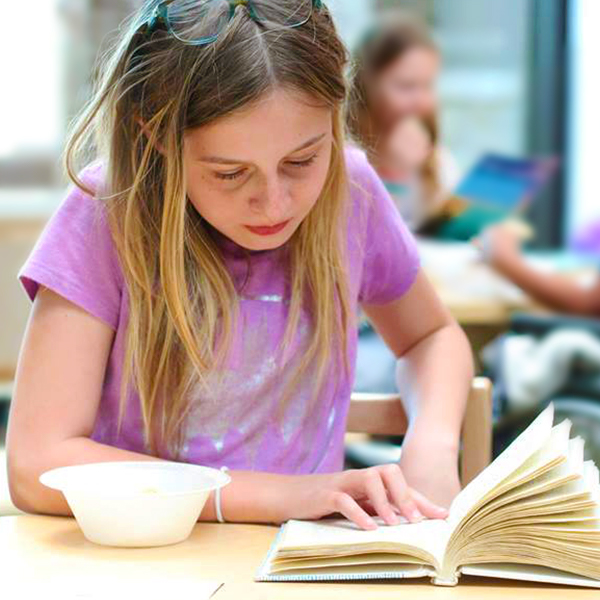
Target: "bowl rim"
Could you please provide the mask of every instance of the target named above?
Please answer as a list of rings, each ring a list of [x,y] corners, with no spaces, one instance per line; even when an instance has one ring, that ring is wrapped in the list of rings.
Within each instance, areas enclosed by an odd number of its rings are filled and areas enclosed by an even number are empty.
[[[64,466],[51,469],[46,471],[39,476],[39,481],[46,487],[66,493],[70,491],[81,491],[81,487],[74,485],[58,485],[49,481],[59,473],[86,468],[106,467],[107,465],[130,467],[134,466],[151,467],[174,465],[181,467],[209,472],[215,476],[215,480],[213,484],[198,488],[194,490],[176,491],[162,491],[155,494],[145,494],[133,491],[129,492],[116,490],[112,491],[94,490],[91,495],[104,498],[134,498],[179,497],[192,495],[217,490],[231,483],[231,477],[227,472],[211,467],[189,463],[182,463],[171,461],[151,461],[105,461]]]

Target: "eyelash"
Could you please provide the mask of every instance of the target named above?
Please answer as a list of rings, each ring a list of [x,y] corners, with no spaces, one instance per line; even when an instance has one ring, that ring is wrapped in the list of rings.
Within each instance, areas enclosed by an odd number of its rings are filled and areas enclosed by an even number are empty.
[[[235,180],[242,176],[246,170],[242,170],[234,173],[216,173],[215,176],[219,179],[228,181]],[[318,155],[315,154],[307,160],[301,161],[291,161],[288,163],[297,168],[303,168],[308,167],[313,164],[316,159]]]

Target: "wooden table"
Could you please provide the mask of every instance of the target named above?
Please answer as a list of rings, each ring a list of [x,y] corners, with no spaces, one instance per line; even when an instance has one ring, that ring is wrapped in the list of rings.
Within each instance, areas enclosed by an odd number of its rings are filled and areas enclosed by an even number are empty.
[[[278,599],[317,600],[335,598],[370,600],[408,598],[412,600],[431,598],[437,600],[464,598],[492,600],[504,598],[509,595],[519,600],[598,598],[599,590],[536,585],[496,580],[485,580],[464,577],[455,588],[440,588],[424,582],[338,583],[254,583],[253,575],[266,553],[277,531],[275,527],[254,525],[212,524],[198,524],[187,542],[168,547],[147,549],[122,549],[97,546],[85,540],[73,518],[28,516],[0,517],[0,598],[12,598],[2,587],[7,573],[19,573],[25,577],[48,578],[60,571],[86,576],[94,583],[108,574],[137,573],[151,572],[155,578],[157,573],[166,576],[178,575],[189,580],[215,579],[225,584],[214,595],[215,600],[260,600]],[[194,595],[191,589],[185,600],[193,600]]]

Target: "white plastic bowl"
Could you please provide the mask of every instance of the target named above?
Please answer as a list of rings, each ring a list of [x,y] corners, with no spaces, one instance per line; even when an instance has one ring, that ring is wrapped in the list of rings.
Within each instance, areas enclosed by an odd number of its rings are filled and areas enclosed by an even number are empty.
[[[43,485],[62,492],[86,538],[94,543],[111,546],[130,547],[143,547],[160,546],[178,543],[188,538],[211,492],[230,483],[230,476],[216,469],[183,463],[142,461],[138,462],[110,462],[57,468],[41,475],[40,480]]]

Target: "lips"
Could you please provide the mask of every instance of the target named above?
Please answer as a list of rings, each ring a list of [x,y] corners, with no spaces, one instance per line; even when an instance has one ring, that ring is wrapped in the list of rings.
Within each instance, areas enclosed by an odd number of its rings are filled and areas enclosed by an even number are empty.
[[[248,230],[255,234],[262,236],[269,236],[274,235],[282,231],[290,222],[289,220],[273,226],[245,226]]]

